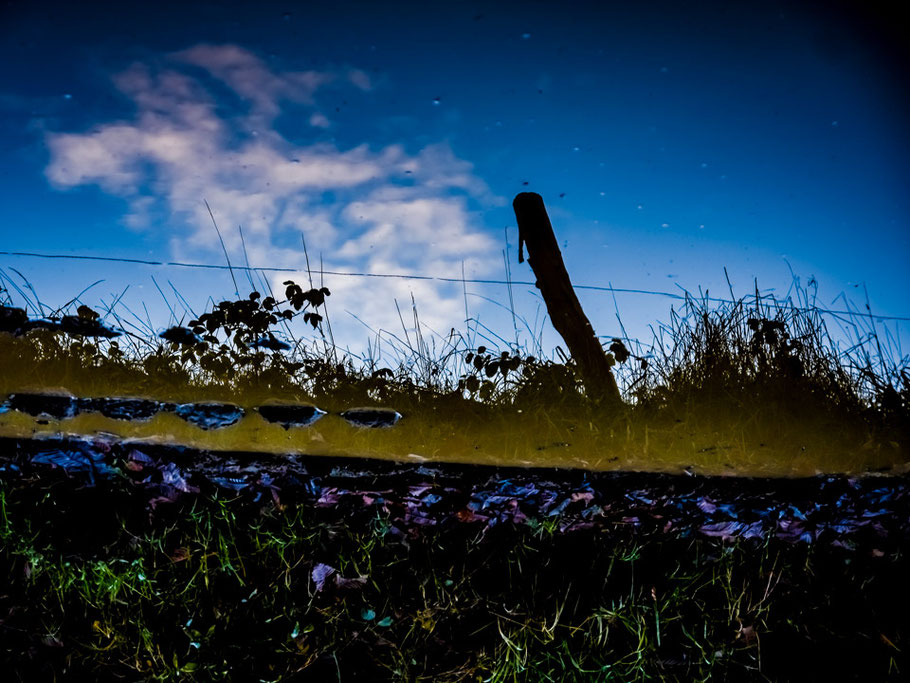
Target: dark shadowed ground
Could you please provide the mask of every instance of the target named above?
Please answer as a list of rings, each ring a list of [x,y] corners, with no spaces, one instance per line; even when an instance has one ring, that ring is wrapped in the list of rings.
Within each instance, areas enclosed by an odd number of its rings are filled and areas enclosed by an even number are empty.
[[[910,626],[906,613],[910,503],[906,477],[758,479],[408,464],[336,458],[283,458],[75,440],[7,441],[0,443],[3,547],[0,556],[0,656],[16,681],[60,678],[190,680],[708,680],[901,680],[906,673]]]

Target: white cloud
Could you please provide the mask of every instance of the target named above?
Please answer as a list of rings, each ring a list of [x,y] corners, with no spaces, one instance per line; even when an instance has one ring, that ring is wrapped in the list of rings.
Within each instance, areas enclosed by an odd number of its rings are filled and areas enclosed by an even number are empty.
[[[399,198],[371,199],[351,202],[344,210],[345,217],[352,222],[361,222],[370,226],[356,238],[346,241],[337,254],[342,258],[373,261],[395,261],[402,265],[425,266],[430,253],[435,260],[450,264],[446,276],[460,268],[460,256],[482,253],[493,248],[492,240],[484,234],[474,231],[468,223],[469,217],[461,198]]]
[[[200,45],[171,55],[164,68],[138,64],[113,77],[114,86],[137,107],[133,120],[101,123],[82,133],[50,133],[46,140],[52,156],[45,175],[57,189],[93,184],[129,202],[124,224],[133,229],[157,229],[167,236],[175,259],[220,258],[221,247],[202,199],[208,200],[233,259],[239,264],[241,244],[237,225],[242,225],[251,264],[295,268],[303,267],[300,233],[305,234],[312,267],[317,268],[320,253],[326,270],[407,273],[459,278],[464,261],[468,274],[485,275],[499,268],[499,251],[469,206],[500,204],[466,161],[457,158],[446,144],[433,144],[411,155],[399,144],[377,149],[365,143],[346,150],[320,140],[331,121],[316,105],[319,88],[334,81],[369,92],[372,83],[364,72],[275,72],[253,53],[236,46]],[[329,277],[334,332],[343,343],[358,346],[365,338],[364,327],[339,311],[348,308],[374,327],[401,330],[393,298],[409,308],[411,293],[416,297],[422,321],[441,331],[463,326],[462,287],[429,281]],[[312,144],[293,144],[272,125],[286,101],[310,111],[300,119],[312,134]],[[206,75],[228,87],[238,102],[217,102],[206,85]]]
[[[353,69],[348,72],[348,80],[354,85],[362,90],[367,91],[371,90],[373,87],[372,82],[368,74],[361,70]]]
[[[53,161],[47,170],[47,177],[56,187],[66,187],[87,184],[98,184],[107,192],[118,194],[132,194],[140,181],[139,163],[141,148],[141,138],[134,127],[114,125],[89,135],[54,135],[48,140]]]
[[[328,73],[312,71],[276,73],[271,72],[261,60],[249,51],[234,45],[217,45],[203,44],[175,54],[174,59],[205,69],[213,76],[222,81],[240,96],[254,103],[254,112],[272,118],[280,112],[280,99],[311,104],[315,92],[321,86],[333,80],[334,76]]]
[[[312,126],[318,128],[329,128],[331,124],[330,120],[323,114],[319,112],[315,112],[310,116],[309,123]]]

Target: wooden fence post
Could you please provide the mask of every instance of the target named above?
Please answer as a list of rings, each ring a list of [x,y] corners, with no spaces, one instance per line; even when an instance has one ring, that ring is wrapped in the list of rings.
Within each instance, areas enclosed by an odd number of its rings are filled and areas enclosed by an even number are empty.
[[[581,306],[573,289],[549,218],[542,197],[536,193],[524,192],[518,194],[513,202],[519,233],[519,263],[524,261],[523,246],[527,245],[529,263],[534,273],[552,323],[565,342],[571,355],[576,362],[588,394],[597,401],[620,402],[621,398],[605,352]]]

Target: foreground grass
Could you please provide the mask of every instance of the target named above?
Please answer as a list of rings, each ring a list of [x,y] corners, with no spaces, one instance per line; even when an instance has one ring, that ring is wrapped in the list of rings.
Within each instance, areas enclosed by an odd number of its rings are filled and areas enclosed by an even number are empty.
[[[376,512],[343,514],[296,505],[255,504],[221,497],[150,509],[117,487],[88,489],[62,477],[39,487],[0,486],[0,659],[8,680],[46,680],[62,676],[95,680],[313,680],[496,681],[899,680],[907,673],[906,652],[910,642],[908,559],[903,543],[856,549],[683,538],[644,539],[604,528],[561,533],[551,517],[523,527],[506,524],[487,529],[466,523],[404,534]]]

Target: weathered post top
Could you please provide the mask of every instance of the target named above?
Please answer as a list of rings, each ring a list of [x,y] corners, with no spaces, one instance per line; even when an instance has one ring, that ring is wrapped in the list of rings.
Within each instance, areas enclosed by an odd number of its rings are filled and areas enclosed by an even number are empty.
[[[587,392],[593,399],[619,403],[621,399],[607,356],[581,306],[572,286],[549,218],[542,197],[536,193],[524,192],[517,195],[513,202],[519,233],[519,263],[524,261],[523,248],[527,246],[529,263],[533,271],[553,325],[565,342],[571,355],[575,359]]]

